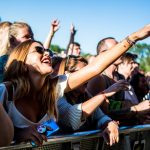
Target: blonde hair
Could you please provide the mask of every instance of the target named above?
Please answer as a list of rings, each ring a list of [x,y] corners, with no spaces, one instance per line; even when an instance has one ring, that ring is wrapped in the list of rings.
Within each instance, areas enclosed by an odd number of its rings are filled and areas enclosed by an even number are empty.
[[[5,67],[6,67],[6,69],[4,77],[4,81],[11,81],[15,88],[14,98],[13,96],[14,102],[22,98],[30,95],[31,87],[31,83],[29,78],[28,75],[29,72],[25,62],[29,49],[32,44],[33,43],[38,41],[31,40],[27,40],[19,45],[14,49],[10,55]],[[51,79],[48,75],[43,86],[41,90],[40,91],[40,99],[42,104],[41,109],[42,112],[46,112],[50,115],[54,115],[57,119],[56,100],[56,88],[57,78],[53,79]],[[42,44],[39,42],[38,42],[38,43]]]
[[[11,37],[13,37],[11,36],[16,37],[18,33],[18,29],[21,28],[27,28],[28,29],[31,36],[33,39],[33,33],[31,28],[27,23],[23,22],[15,22],[11,25],[9,35]]]
[[[9,53],[10,46],[9,33],[9,29],[11,25],[11,23],[6,21],[7,22],[1,22],[0,25],[0,56],[1,56],[5,55]]]

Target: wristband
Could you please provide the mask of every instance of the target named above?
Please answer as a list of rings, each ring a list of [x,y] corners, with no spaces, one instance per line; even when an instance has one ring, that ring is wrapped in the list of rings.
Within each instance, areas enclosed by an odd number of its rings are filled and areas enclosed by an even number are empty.
[[[135,45],[135,41],[130,40],[129,37],[127,37],[125,38],[128,43],[132,46]]]

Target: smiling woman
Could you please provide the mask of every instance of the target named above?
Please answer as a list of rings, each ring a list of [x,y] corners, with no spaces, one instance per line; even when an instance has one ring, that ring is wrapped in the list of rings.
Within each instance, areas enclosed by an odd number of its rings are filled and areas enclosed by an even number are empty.
[[[39,42],[32,40],[28,40],[22,43],[16,47],[10,55],[6,65],[5,79],[5,83],[0,84],[0,90],[2,91],[0,94],[0,101],[3,103],[5,100],[8,108],[8,113],[12,120],[15,127],[15,139],[24,141],[31,140],[35,142],[35,144],[40,145],[42,144],[43,140],[48,140],[45,136],[38,133],[36,129],[38,124],[51,118],[57,119],[57,115],[56,102],[59,98],[63,96],[64,92],[68,92],[87,82],[91,78],[99,74],[107,67],[118,58],[132,46],[126,39],[124,39],[110,50],[105,52],[102,54],[97,56],[94,61],[90,64],[75,72],[70,74],[69,76],[65,75],[59,76],[55,78],[51,78],[50,74],[53,72],[52,64],[51,63],[51,59],[48,53],[44,51],[44,53],[42,54],[36,51],[36,47],[44,47]],[[140,30],[128,36],[130,40],[136,42],[149,36],[150,36],[150,24]],[[6,82],[13,88],[13,92],[12,97],[8,92],[5,86]],[[8,100],[8,97],[11,97],[11,100]]]

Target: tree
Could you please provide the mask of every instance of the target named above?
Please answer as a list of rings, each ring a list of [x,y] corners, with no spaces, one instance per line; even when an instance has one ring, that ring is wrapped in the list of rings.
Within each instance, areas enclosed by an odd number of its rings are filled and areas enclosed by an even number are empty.
[[[143,43],[139,43],[137,44],[131,48],[130,47],[130,52],[134,53],[138,55],[138,61],[140,64],[141,69],[142,69],[147,72],[148,71],[150,71],[150,45]]]
[[[62,53],[60,52],[66,50],[62,48],[61,48],[57,45],[51,45],[50,49],[56,53]]]

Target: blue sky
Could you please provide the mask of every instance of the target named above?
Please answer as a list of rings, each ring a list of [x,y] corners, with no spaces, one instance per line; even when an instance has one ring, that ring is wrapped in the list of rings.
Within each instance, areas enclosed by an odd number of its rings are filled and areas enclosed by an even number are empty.
[[[30,24],[33,30],[36,39],[42,42],[44,41],[46,37],[49,30],[51,21],[56,18],[60,21],[60,27],[59,31],[55,35],[52,44],[56,44],[65,49],[69,41],[70,29],[70,24],[73,23],[78,31],[75,37],[75,41],[79,42],[81,45],[82,51],[94,54],[96,53],[96,46],[99,40],[105,37],[112,36],[116,38],[119,42],[121,40],[129,34],[137,30],[150,22],[150,0],[88,0],[23,0],[0,0],[0,16],[3,21],[24,21]],[[150,44],[150,38],[147,39],[142,42]]]

